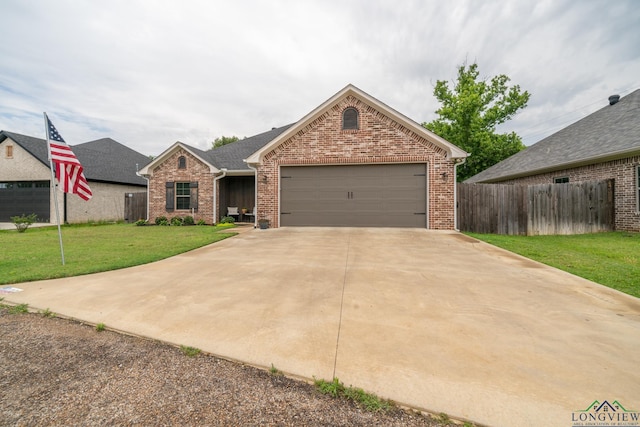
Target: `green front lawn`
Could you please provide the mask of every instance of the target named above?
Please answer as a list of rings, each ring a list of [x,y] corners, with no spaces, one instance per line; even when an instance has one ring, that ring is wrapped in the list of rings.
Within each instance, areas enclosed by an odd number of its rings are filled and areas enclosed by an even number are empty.
[[[517,236],[465,233],[475,238],[543,263],[571,273],[634,296],[640,298],[640,233],[611,232],[593,234],[558,236]]]
[[[229,230],[230,226],[136,226],[132,224],[90,225],[89,224],[62,226],[62,237],[66,264],[62,266],[57,227],[29,228],[24,234],[13,230],[0,230],[0,285],[29,281],[73,276],[111,270],[148,263],[182,253],[236,235],[232,232],[219,232],[223,230]]]

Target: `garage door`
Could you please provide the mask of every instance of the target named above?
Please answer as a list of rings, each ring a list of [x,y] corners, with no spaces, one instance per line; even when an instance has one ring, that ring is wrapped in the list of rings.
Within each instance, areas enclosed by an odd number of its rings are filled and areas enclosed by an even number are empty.
[[[427,221],[426,208],[427,181],[426,176],[426,164],[391,164],[386,165],[320,166],[293,166],[281,168],[280,225],[287,226],[415,227],[426,228]]]
[[[48,222],[50,214],[50,181],[23,181],[17,182],[13,182],[0,182],[0,222],[9,222],[12,216],[36,214],[39,222]]]

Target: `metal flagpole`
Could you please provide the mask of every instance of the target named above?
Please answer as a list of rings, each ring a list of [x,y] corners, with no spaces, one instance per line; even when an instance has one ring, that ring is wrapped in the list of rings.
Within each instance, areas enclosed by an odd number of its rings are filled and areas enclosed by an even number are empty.
[[[62,265],[65,265],[65,262],[63,246],[61,231],[59,210],[58,203],[58,199],[55,182],[54,172],[54,168],[52,159],[50,143],[49,126],[49,122],[45,111],[44,115],[45,125],[45,130],[47,141],[48,159],[50,164],[51,174],[51,181],[54,194],[55,207],[57,224],[58,231],[59,237],[59,241],[62,263]]]

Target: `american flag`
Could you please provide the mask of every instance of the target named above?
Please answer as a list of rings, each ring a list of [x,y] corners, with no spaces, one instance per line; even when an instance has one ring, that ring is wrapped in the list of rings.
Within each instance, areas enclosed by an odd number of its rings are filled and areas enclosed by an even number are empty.
[[[84,174],[82,166],[70,148],[63,139],[49,119],[45,114],[47,129],[47,138],[50,149],[51,159],[55,165],[56,171],[56,177],[63,192],[76,194],[84,200],[88,200],[93,196]]]

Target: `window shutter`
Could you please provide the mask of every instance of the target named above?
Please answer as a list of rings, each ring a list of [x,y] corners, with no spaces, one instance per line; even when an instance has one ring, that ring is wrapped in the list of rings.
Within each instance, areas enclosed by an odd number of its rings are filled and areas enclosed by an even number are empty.
[[[189,183],[190,193],[190,201],[189,208],[192,209],[197,209],[198,207],[198,182],[191,182]]]
[[[174,209],[175,197],[174,186],[174,182],[166,182],[166,210],[169,211],[173,211]]]

